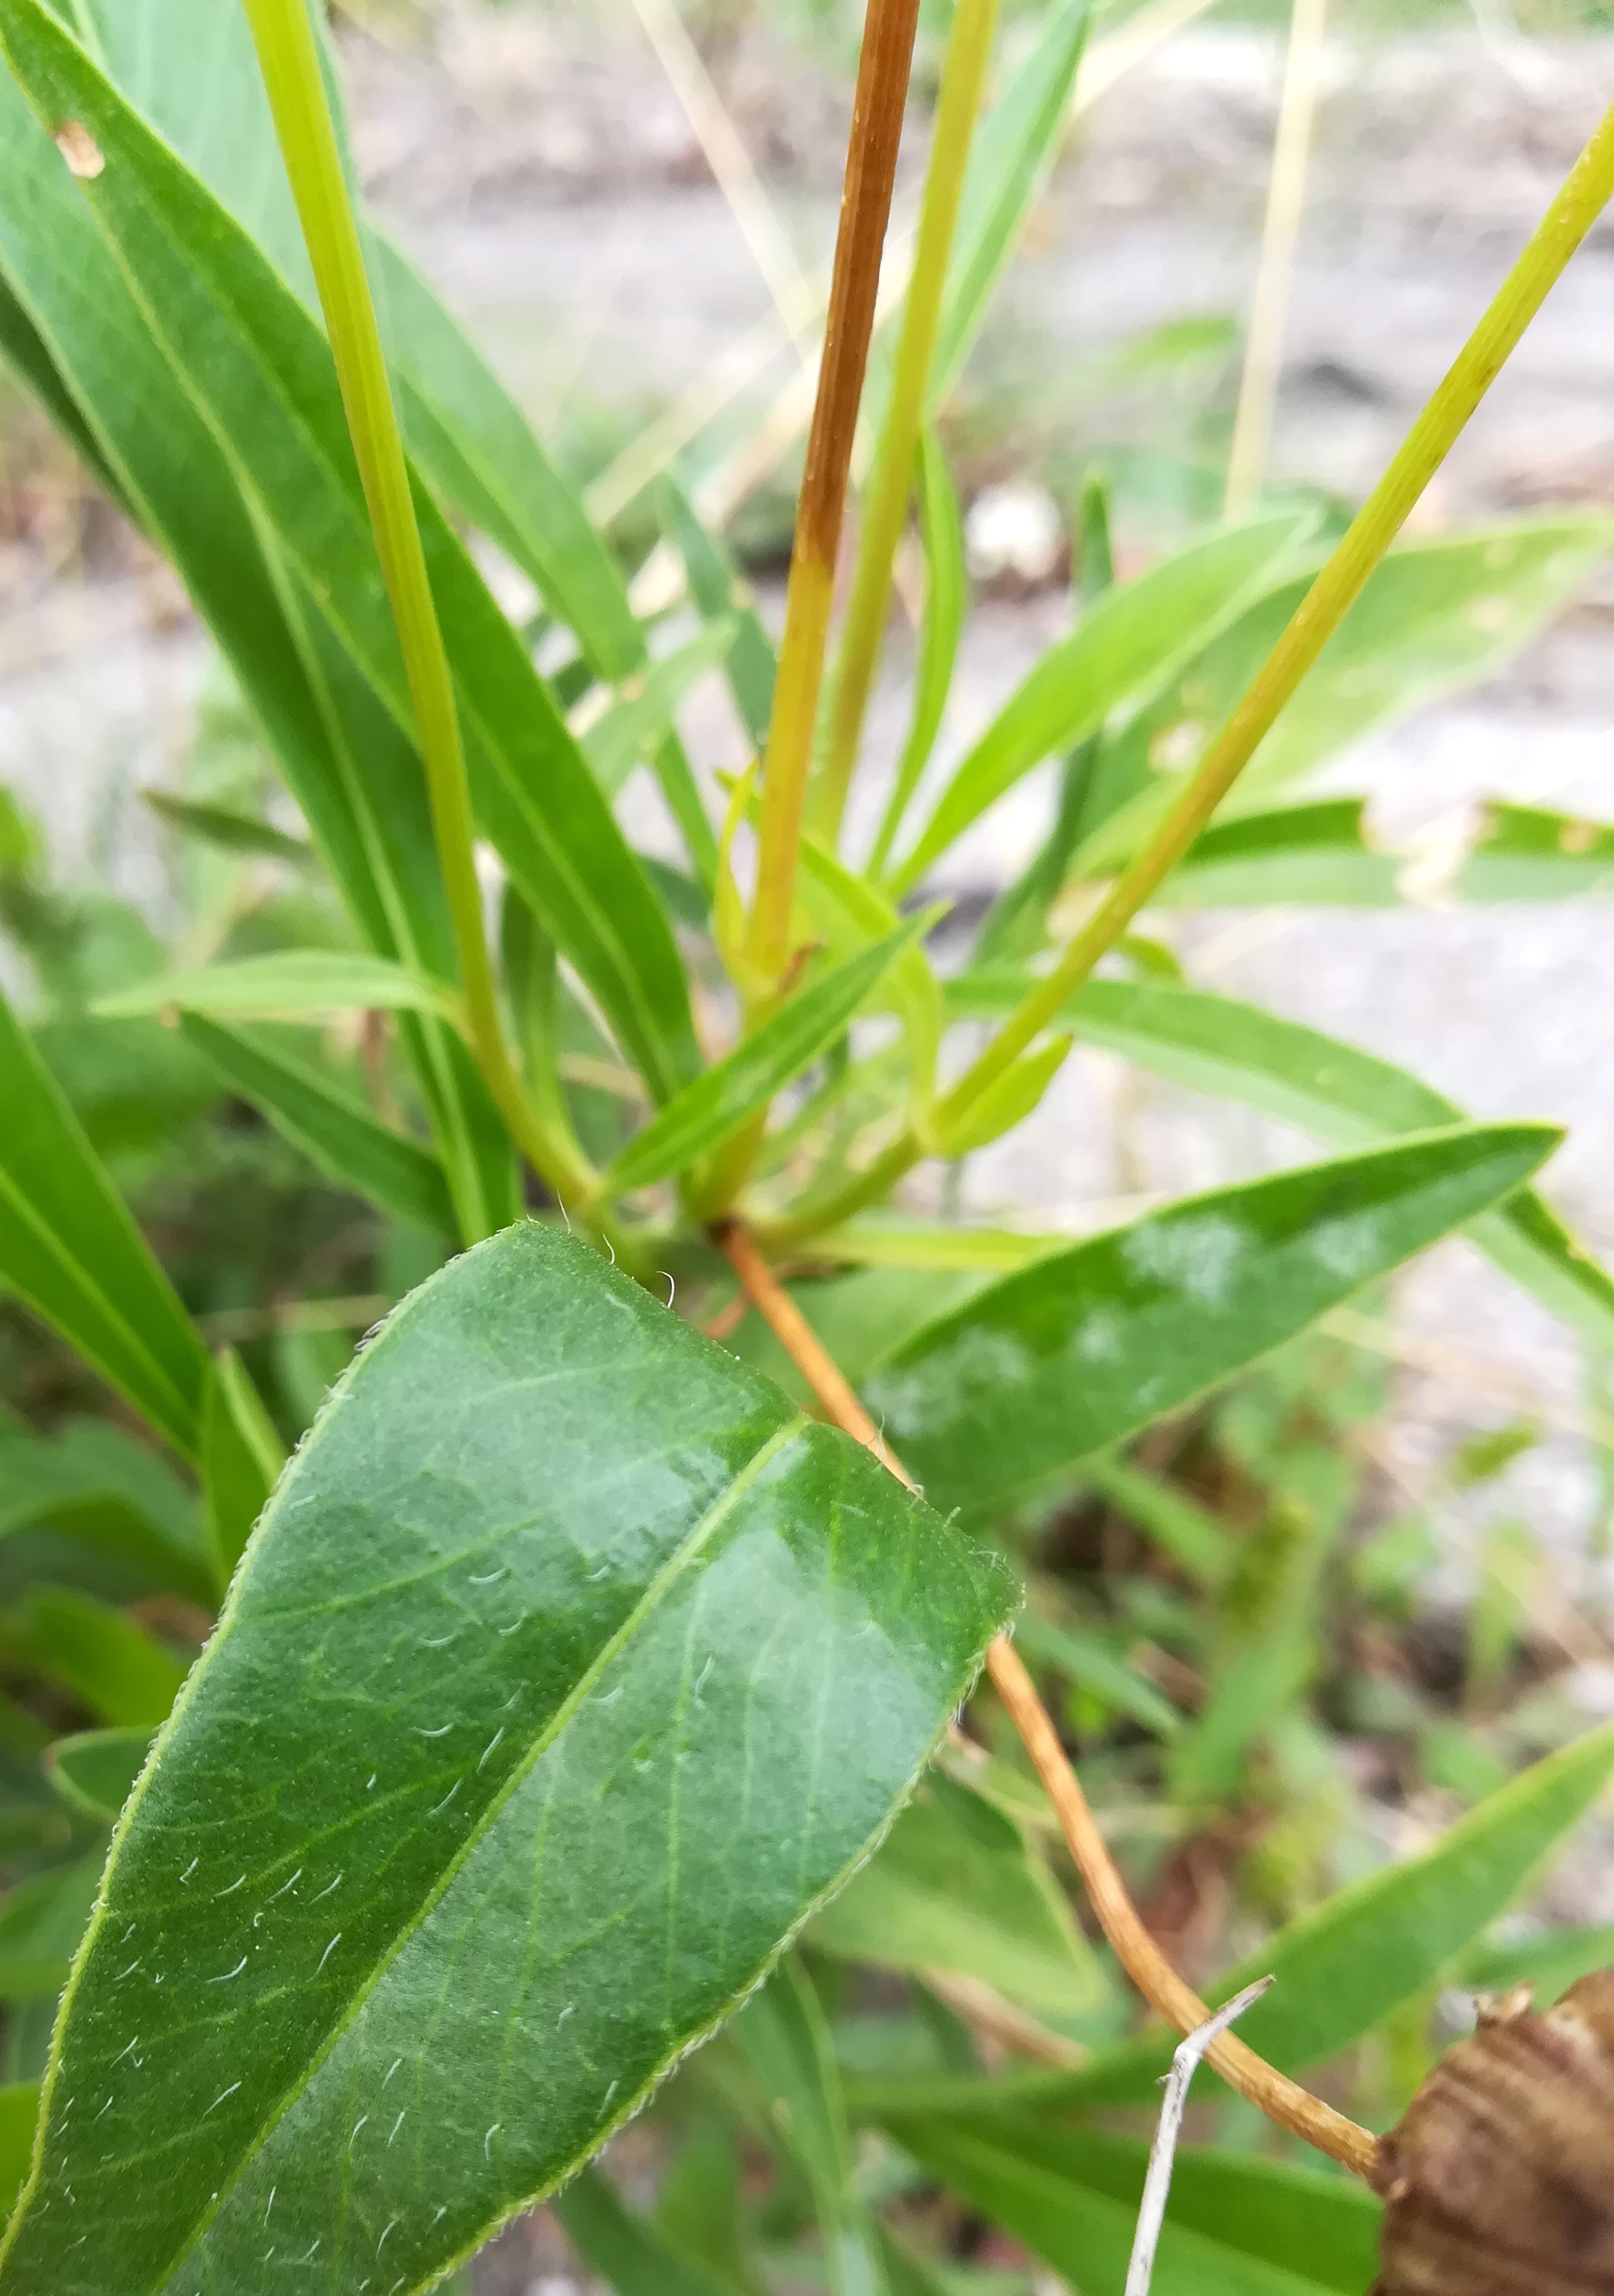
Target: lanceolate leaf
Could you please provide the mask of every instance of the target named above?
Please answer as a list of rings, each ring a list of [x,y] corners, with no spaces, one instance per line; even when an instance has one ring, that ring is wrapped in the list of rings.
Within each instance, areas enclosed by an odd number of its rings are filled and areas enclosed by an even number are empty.
[[[680,1092],[632,1139],[612,1165],[606,1182],[613,1191],[636,1188],[688,1168],[696,1158],[712,1151],[828,1046],[844,1030],[889,968],[934,918],[923,914],[847,960],[790,999],[778,1012]]]
[[[1151,2289],[1160,2296],[1363,2296],[1375,2270],[1379,2204],[1361,2185],[1307,2168],[1186,2147],[1178,2151]],[[961,2128],[943,2119],[893,2119],[890,2126],[903,2148],[992,2221],[1001,2226],[1091,2296],[1122,2296],[1149,2148],[1145,2142],[1052,2124],[1043,2116],[1021,2113],[984,2130]]]
[[[103,1017],[125,1017],[175,1010],[238,1018],[311,1019],[343,1011],[375,1009],[443,1012],[451,1005],[451,993],[387,960],[358,952],[291,949],[161,975],[101,1000],[95,1009]]]
[[[35,0],[7,0],[0,19],[8,59],[30,102],[48,125],[72,116],[95,138],[107,165],[80,189],[87,194],[148,318],[204,405],[292,567],[306,581],[397,728],[412,725],[407,687],[328,352],[314,320],[208,192],[141,123],[74,41]],[[667,1096],[697,1065],[685,983],[671,931],[548,690],[436,504],[420,489],[417,505],[440,615],[454,663],[479,807],[490,832],[534,907],[583,976],[659,1096]]]
[[[315,2258],[326,2289],[391,2296],[425,2286],[515,2206],[560,2182],[755,1980],[790,1931],[861,1856],[935,1742],[1006,1604],[1005,1578],[844,1436],[796,1417],[786,1400],[568,1236],[525,1224],[432,1277],[358,1357],[292,1463],[248,1551],[224,1615],[126,1812],[56,2038],[38,2166],[0,2257],[0,2290],[67,2296],[303,2292]]]
[[[634,672],[622,694],[581,734],[582,748],[603,788],[613,796],[619,792],[636,766],[667,736],[673,726],[675,709],[690,686],[720,663],[734,638],[736,623],[732,618],[714,622],[674,652]]]
[[[1547,1127],[1520,1125],[1455,1128],[1190,1199],[1039,1261],[984,1291],[899,1347],[865,1382],[865,1398],[934,1502],[972,1508],[1001,1504],[1175,1409],[1305,1327],[1324,1311],[1509,1193],[1530,1175],[1557,1137]]]
[[[1261,521],[1201,538],[1129,583],[1106,591],[1067,637],[1043,657],[959,765],[921,833],[893,875],[899,890],[909,887],[976,819],[1042,759],[1084,739],[1123,703],[1137,700],[1167,676],[1234,616],[1300,530],[1292,516]]]
[[[1238,1001],[1159,982],[1091,981],[1067,1006],[1066,1016],[1083,1038],[1180,1084],[1260,1110],[1337,1146],[1354,1146],[1461,1121],[1464,1112],[1419,1078],[1352,1046]],[[1520,1190],[1504,1205],[1475,1219],[1467,1233],[1503,1271],[1585,1336],[1603,1346],[1614,1346],[1614,1281],[1535,1191]],[[1024,975],[982,972],[949,983],[949,1001],[956,1013],[1009,1011],[1025,986]]]
[[[665,473],[657,482],[656,496],[660,514],[671,539],[683,559],[692,596],[703,618],[708,621],[733,619],[736,632],[725,660],[726,676],[751,743],[760,750],[765,744],[772,708],[777,666],[773,646],[758,616],[750,594],[720,540],[707,532],[677,481]]]
[[[585,2169],[555,2201],[555,2212],[587,2267],[622,2296],[734,2296],[728,2284],[695,2259],[679,2253],[650,2224],[629,2210],[608,2178],[594,2169]]]
[[[258,1106],[276,1127],[333,1177],[393,1215],[448,1235],[454,1233],[453,1208],[440,1160],[423,1145],[383,1123],[279,1047],[196,1015],[185,1013],[179,1026],[236,1091]]]
[[[175,381],[173,363],[133,297],[77,184],[8,74],[0,74],[0,268],[75,400],[71,436],[88,427],[124,500],[177,566],[240,681],[347,906],[372,949],[423,973],[447,977],[453,957],[419,759],[343,654],[239,487],[227,445]],[[402,1029],[449,1171],[463,1232],[474,1237],[514,1218],[516,1198],[510,1147],[468,1057],[442,1023],[410,1019]]]
[[[0,1000],[0,1280],[56,1330],[181,1452],[194,1451],[207,1359],[199,1337],[4,996]]]
[[[926,570],[924,619],[914,684],[913,713],[872,856],[871,867],[882,868],[912,795],[919,783],[939,733],[952,678],[968,595],[962,513],[943,447],[933,428],[925,428],[918,447],[918,495]]]

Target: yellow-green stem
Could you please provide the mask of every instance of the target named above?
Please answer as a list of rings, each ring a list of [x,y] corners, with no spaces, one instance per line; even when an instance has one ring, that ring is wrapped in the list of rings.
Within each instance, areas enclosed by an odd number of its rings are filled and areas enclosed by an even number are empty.
[[[247,12],[327,326],[351,438],[413,701],[472,1051],[512,1136],[548,1184],[564,1195],[589,1193],[595,1175],[564,1139],[555,1138],[527,1099],[506,1046],[484,928],[469,786],[450,671],[431,590],[399,429],[361,247],[306,0],[247,0]]]
[[[748,1000],[765,1001],[789,962],[791,917],[803,812],[857,411],[864,378],[910,66],[918,0],[869,0],[844,178],[823,355],[799,500],[774,702],[762,775],[756,884],[745,950]]]
[[[813,803],[819,831],[833,847],[838,833],[887,619],[895,559],[912,490],[916,455],[965,175],[998,14],[998,0],[959,0],[949,38],[924,194],[914,264],[892,377],[891,394],[862,511],[857,560],[833,682],[828,742]]]
[[[932,1138],[939,1142],[1061,1011],[1200,833],[1348,610],[1614,190],[1614,106],[1610,106],[1498,293],[1302,602],[1272,652],[1157,829],[1066,946],[1057,965],[1038,981],[935,1111]],[[859,1178],[758,1230],[775,1249],[837,1223],[881,1195],[930,1149],[930,1143],[906,1130]]]

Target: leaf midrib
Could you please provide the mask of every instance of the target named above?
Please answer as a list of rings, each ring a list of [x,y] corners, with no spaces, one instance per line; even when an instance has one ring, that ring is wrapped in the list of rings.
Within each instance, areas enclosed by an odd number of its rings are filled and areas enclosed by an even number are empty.
[[[167,2267],[161,2282],[152,2284],[154,2296],[162,2296],[208,2233],[252,2159],[306,2092],[405,1947],[444,1898],[472,1855],[494,1827],[500,1814],[539,1761],[558,1740],[610,1663],[657,1609],[668,1593],[772,1463],[813,1423],[799,1413],[768,1438],[737,1472],[661,1568],[624,1621],[601,1647],[443,1869],[436,1883],[389,1943],[300,2076],[277,2099],[237,2164]],[[218,1636],[215,1647],[225,1642],[233,1628]]]

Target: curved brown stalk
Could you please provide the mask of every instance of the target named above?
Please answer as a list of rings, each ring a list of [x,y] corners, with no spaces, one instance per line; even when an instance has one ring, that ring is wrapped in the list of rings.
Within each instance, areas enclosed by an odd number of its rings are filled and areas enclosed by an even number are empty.
[[[1000,1633],[987,1651],[987,1670],[1025,1744],[1053,1808],[1099,1924],[1140,1994],[1185,2036],[1206,2025],[1213,2013],[1169,1964],[1142,1923],[1030,1676],[1008,1636]],[[775,1333],[831,1421],[867,1447],[911,1490],[917,1488],[743,1224],[732,1219],[713,1233],[745,1292]],[[1223,2033],[1207,2050],[1208,2061],[1231,2087],[1275,2122],[1364,2178],[1371,2178],[1379,2149],[1374,2136],[1274,2068],[1231,2033]]]

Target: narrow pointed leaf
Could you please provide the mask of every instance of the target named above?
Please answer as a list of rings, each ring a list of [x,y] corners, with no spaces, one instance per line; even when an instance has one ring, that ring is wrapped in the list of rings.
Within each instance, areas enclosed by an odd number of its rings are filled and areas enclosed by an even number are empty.
[[[305,840],[275,828],[271,824],[227,808],[185,800],[159,790],[143,791],[144,801],[160,818],[176,829],[218,849],[246,857],[277,860],[302,869],[316,860],[313,848]]]
[[[921,434],[918,450],[918,496],[926,571],[926,593],[910,726],[900,758],[870,865],[881,869],[934,749],[951,685],[968,594],[962,514],[943,451],[933,428],[926,426]]]
[[[128,1806],[56,2038],[41,2164],[0,2253],[0,2291],[191,2296],[207,2286],[302,2292],[310,2250],[327,2289],[359,2296],[383,2251],[391,2288],[424,2289],[515,2207],[559,2184],[631,2112],[671,2062],[744,1997],[792,1931],[863,1855],[940,1734],[1008,1600],[1005,1577],[844,1437],[797,1417],[786,1399],[568,1236],[527,1223],[457,1260],[411,1297],[358,1359],[292,1462],[246,1554],[225,1612]]]
[[[194,1450],[207,1358],[199,1337],[11,1008],[0,995],[0,1097],[5,1111],[0,1128],[0,1280],[57,1331],[165,1437],[185,1454]]]
[[[1088,983],[1066,1008],[1066,1016],[1083,1038],[1179,1084],[1261,1111],[1336,1146],[1350,1147],[1464,1120],[1462,1111],[1422,1080],[1358,1048],[1251,1005],[1206,992],[1161,983],[1101,980]],[[1614,1280],[1535,1191],[1521,1189],[1504,1204],[1474,1220],[1467,1233],[1503,1272],[1584,1336],[1604,1347],[1614,1346]],[[1025,975],[983,972],[948,984],[953,1012],[1006,1013],[1025,989]]]
[[[618,1156],[606,1177],[613,1190],[634,1189],[688,1168],[696,1158],[712,1151],[828,1048],[876,989],[882,976],[934,920],[928,914],[909,920],[890,935],[851,957],[793,997],[757,1029],[669,1102]]]
[[[187,1012],[180,1020],[181,1032],[207,1057],[235,1090],[259,1108],[278,1129],[333,1178],[395,1216],[441,1234],[454,1234],[454,1211],[441,1161],[430,1150],[382,1122],[279,1047]]]
[[[54,1741],[45,1758],[45,1767],[63,1798],[83,1814],[109,1824],[116,1819],[145,1762],[152,1736],[152,1729],[139,1726],[115,1727],[79,1733]]]
[[[100,1000],[95,1011],[107,1018],[154,1014],[171,1010],[237,1018],[307,1020],[342,1012],[372,1009],[443,1013],[452,1008],[452,996],[441,984],[424,979],[383,958],[361,952],[292,949],[161,974]]]
[[[708,621],[733,619],[735,636],[724,660],[727,677],[740,718],[753,744],[760,750],[765,743],[772,709],[777,665],[773,646],[756,612],[751,594],[721,541],[707,532],[677,481],[665,473],[657,482],[657,508],[667,534],[683,559],[692,596],[702,617]]]
[[[12,1635],[14,1646],[28,1663],[72,1692],[89,1710],[114,1726],[155,1726],[166,1717],[186,1672],[184,1663],[166,1644],[122,1612],[98,1600],[66,1587],[35,1588],[15,1619]]]
[[[234,1350],[226,1349],[214,1361],[203,1409],[202,1454],[206,1532],[216,1587],[221,1594],[227,1587],[250,1535],[284,1464],[284,1450],[247,1371]]]
[[[607,2177],[595,2169],[586,2169],[555,2199],[554,2211],[588,2269],[622,2296],[733,2296],[726,2283],[671,2247],[653,2225],[630,2210]]]
[[[691,686],[704,674],[721,663],[735,636],[735,622],[732,618],[715,622],[672,652],[632,673],[621,695],[581,735],[584,753],[605,791],[616,796],[636,766],[644,761],[673,728],[675,711]]]
[[[1301,530],[1295,518],[1264,519],[1196,541],[1135,579],[1108,590],[1083,617],[1070,636],[1045,654],[961,762],[893,879],[906,889],[981,816],[1033,767],[1091,734],[1123,703],[1136,702],[1203,647],[1257,590]]]
[[[1545,1126],[1460,1128],[1190,1199],[1035,1263],[985,1290],[898,1348],[865,1382],[864,1396],[911,1472],[937,1503],[972,1508],[1001,1504],[1183,1405],[1305,1328],[1324,1312],[1519,1186],[1560,1136]]]

